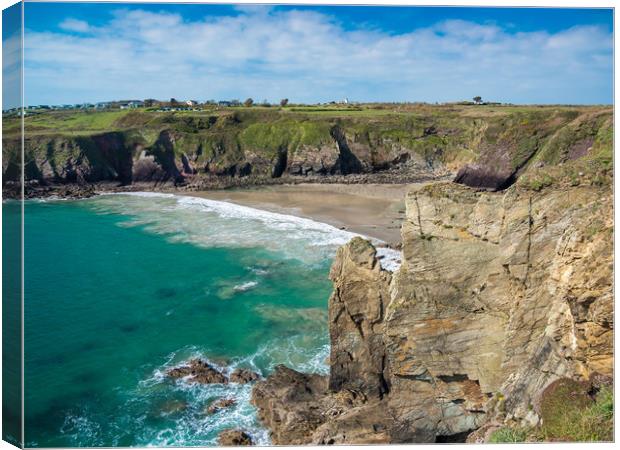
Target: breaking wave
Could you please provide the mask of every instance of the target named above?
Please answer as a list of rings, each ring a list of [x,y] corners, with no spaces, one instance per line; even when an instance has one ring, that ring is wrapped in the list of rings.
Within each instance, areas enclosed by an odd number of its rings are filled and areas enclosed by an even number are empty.
[[[94,208],[101,213],[114,213],[127,214],[128,210],[131,217],[124,226],[144,226],[147,231],[167,235],[172,242],[183,242],[205,247],[258,247],[277,252],[286,258],[297,259],[308,264],[315,264],[329,257],[333,257],[337,248],[359,234],[339,229],[328,224],[301,217],[266,211],[233,203],[202,198],[165,193],[143,192],[120,193],[103,194],[90,200]],[[378,253],[383,269],[395,271],[400,265],[400,252],[380,247]],[[370,239],[376,244],[383,244],[378,239]],[[149,197],[148,203],[142,200]]]

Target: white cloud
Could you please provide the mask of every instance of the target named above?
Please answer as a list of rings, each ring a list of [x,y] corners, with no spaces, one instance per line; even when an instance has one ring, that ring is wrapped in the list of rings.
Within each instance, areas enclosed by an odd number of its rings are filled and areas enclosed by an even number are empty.
[[[83,33],[88,32],[90,28],[88,23],[84,21],[71,18],[68,18],[59,24],[60,28],[67,31],[71,31]]]
[[[3,91],[2,100],[2,109],[8,109],[21,106],[21,72],[22,59],[21,32],[10,35],[3,40],[2,71],[2,87]]]
[[[552,34],[544,31],[512,33],[498,26],[454,20],[396,35],[374,30],[345,30],[333,17],[309,11],[274,11],[267,8],[249,8],[237,16],[207,17],[200,21],[186,21],[178,14],[119,10],[108,24],[95,28],[70,18],[63,22],[64,29],[90,33],[72,34],[27,31],[25,40],[26,62],[26,103],[48,103],[90,101],[118,98],[266,98],[273,101],[286,97],[294,101],[322,101],[347,97],[358,100],[415,101],[446,101],[481,96],[492,100],[522,102],[610,102],[612,86],[612,34],[599,27],[576,27]]]

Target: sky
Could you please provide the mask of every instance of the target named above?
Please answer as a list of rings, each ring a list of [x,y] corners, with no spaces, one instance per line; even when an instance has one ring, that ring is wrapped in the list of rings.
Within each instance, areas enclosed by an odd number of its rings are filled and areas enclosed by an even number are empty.
[[[25,3],[24,73],[26,105],[92,102],[119,99],[168,98],[205,100],[242,99],[276,102],[285,97],[296,103],[315,103],[335,100],[400,102],[405,101],[445,102],[471,99],[478,95],[489,101],[528,104],[532,103],[609,104],[613,102],[613,14],[611,9],[476,8],[472,7],[248,6],[184,4],[62,3]]]
[[[2,66],[2,94],[3,109],[12,108],[21,105],[21,59],[20,55],[21,43],[21,4],[17,3],[4,10],[2,14],[2,37],[3,41]]]

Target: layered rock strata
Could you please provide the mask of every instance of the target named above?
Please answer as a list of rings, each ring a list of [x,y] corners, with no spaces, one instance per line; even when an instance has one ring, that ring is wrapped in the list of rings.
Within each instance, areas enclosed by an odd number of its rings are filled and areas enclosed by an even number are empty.
[[[264,423],[271,429],[274,444],[395,443],[464,440],[472,431],[490,424],[537,424],[540,420],[536,404],[545,388],[560,378],[587,380],[594,376],[613,376],[613,299],[612,295],[613,241],[612,195],[607,189],[587,186],[536,192],[513,187],[502,193],[477,192],[448,182],[414,188],[407,196],[407,218],[403,226],[403,264],[394,274],[381,269],[372,244],[358,237],[339,250],[330,273],[335,288],[329,302],[330,352],[330,376],[306,375],[281,367],[254,387],[253,400]]]

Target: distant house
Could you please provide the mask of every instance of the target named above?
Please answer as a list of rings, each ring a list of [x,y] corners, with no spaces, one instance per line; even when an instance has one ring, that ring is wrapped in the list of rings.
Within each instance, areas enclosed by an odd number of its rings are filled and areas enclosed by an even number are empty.
[[[186,105],[190,106],[194,106],[198,105],[199,102],[196,100],[188,100],[184,103],[186,103]]]
[[[227,107],[232,106],[232,102],[228,101],[219,101],[218,103],[218,107],[219,106]]]
[[[109,103],[105,102],[99,102],[95,104],[95,108],[98,109],[102,109],[107,108],[109,107]]]
[[[131,100],[133,101],[129,101],[121,102],[119,106],[120,108],[121,109],[130,109],[142,107],[144,106],[144,102],[139,100]]]

